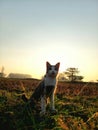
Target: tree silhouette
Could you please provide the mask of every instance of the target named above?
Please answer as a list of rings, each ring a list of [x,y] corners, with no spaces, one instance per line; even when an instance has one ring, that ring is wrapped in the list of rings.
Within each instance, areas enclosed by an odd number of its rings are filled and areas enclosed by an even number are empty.
[[[83,76],[78,75],[79,71],[78,68],[66,68],[68,69],[64,72],[59,74],[59,80],[68,81],[74,82],[75,81],[81,81],[83,78]]]
[[[0,77],[5,77],[6,74],[4,74],[4,70],[5,70],[4,66],[2,66],[0,74]]]
[[[64,72],[66,76],[67,76],[69,81],[73,82],[74,81],[81,81],[83,78],[83,76],[78,76],[79,71],[78,68],[69,68]]]

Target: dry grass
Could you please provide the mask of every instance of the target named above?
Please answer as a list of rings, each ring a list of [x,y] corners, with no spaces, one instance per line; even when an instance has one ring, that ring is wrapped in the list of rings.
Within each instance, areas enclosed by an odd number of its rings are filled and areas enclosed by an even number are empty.
[[[40,112],[40,108],[38,104],[37,105],[35,109],[34,108],[32,109],[28,104],[23,102],[21,98],[21,95],[25,92],[27,93],[28,97],[29,97],[36,87],[37,85],[40,81],[35,79],[24,80],[20,79],[0,79],[0,130],[8,129],[13,130],[64,130],[97,130],[98,128],[98,84],[96,83],[90,83],[86,85],[88,83],[60,83],[58,84],[58,88],[55,100],[56,106],[56,108],[58,111],[56,115],[51,114],[49,110],[49,107],[47,107],[47,113],[45,116],[41,117],[39,113]]]

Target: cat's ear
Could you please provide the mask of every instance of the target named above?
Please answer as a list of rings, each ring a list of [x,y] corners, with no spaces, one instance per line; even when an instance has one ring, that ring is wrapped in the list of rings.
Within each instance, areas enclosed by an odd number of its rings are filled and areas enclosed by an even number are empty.
[[[57,69],[58,70],[59,70],[60,64],[60,62],[59,62],[55,65]]]
[[[52,66],[51,65],[47,60],[46,65],[46,67]]]
[[[49,62],[46,62],[46,72],[47,74],[51,65]]]

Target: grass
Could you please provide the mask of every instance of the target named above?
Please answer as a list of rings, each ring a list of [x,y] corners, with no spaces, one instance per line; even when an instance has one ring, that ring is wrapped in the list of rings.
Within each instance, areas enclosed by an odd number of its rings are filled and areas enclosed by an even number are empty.
[[[48,107],[47,108],[47,112],[45,116],[40,116],[39,112],[40,110],[39,105],[34,109],[30,108],[30,106],[26,103],[23,102],[21,98],[21,95],[16,93],[17,92],[9,92],[5,90],[1,90],[0,93],[0,130],[10,129],[11,130],[94,130],[98,129],[98,97],[80,96],[75,96],[71,97],[71,96],[60,95],[56,95],[55,101],[56,105],[56,108],[58,111],[56,115],[51,114]]]
[[[40,104],[38,103],[35,107],[35,109],[30,107],[29,104],[23,102],[21,98],[22,93],[24,93],[24,90],[29,98],[32,93],[32,92],[37,85],[39,81],[35,80],[9,79],[4,78],[3,80],[1,77],[0,82],[0,130],[6,130],[4,129],[15,130],[97,130],[98,128],[98,84],[96,83],[89,83],[88,87],[85,83],[59,83],[58,85],[58,89],[57,93],[55,97],[55,103],[57,111],[57,114],[52,114],[49,109],[49,106],[47,106],[47,113],[43,116],[40,115]],[[87,86],[85,87],[83,89],[83,86]]]

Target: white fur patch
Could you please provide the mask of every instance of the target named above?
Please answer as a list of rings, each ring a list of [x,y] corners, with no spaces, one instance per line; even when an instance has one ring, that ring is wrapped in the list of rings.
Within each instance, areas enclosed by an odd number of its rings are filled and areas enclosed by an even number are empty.
[[[44,80],[45,86],[55,86],[56,84],[56,78],[47,77],[47,75]]]

